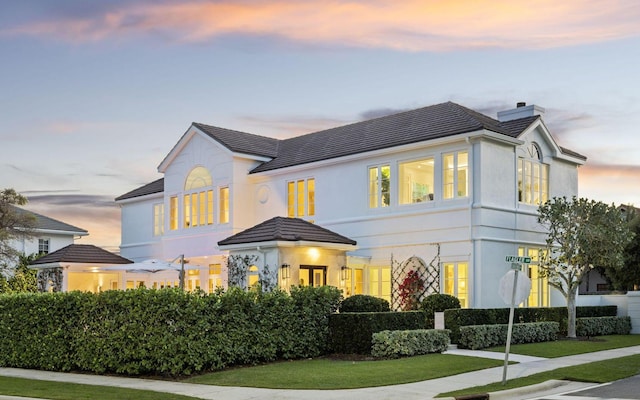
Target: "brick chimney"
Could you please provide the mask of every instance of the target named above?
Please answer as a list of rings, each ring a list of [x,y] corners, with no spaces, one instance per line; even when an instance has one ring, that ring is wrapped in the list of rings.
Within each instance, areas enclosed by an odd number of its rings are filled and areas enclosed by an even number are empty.
[[[499,121],[503,122],[518,119],[539,115],[542,116],[544,115],[545,109],[539,106],[535,105],[531,105],[527,106],[525,102],[517,102],[516,108],[508,110],[500,111],[496,114]]]

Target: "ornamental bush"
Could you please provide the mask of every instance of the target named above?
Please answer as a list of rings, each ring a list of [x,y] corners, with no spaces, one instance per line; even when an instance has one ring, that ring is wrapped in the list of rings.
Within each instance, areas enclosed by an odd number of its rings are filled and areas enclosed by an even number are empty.
[[[372,356],[379,358],[395,358],[433,353],[440,353],[448,349],[450,342],[448,330],[423,329],[415,330],[391,331],[387,330],[372,334]]]
[[[622,317],[610,316],[603,317],[576,318],[576,332],[577,336],[587,336],[589,337],[607,335],[613,335],[617,334],[626,335],[630,333],[631,329],[631,320],[629,316]]]
[[[341,303],[338,311],[342,313],[349,312],[390,312],[390,306],[387,300],[368,295],[360,295],[355,295],[345,298]]]
[[[508,324],[495,324],[493,325],[478,325],[464,326],[460,328],[460,336],[459,347],[475,350],[506,344],[508,329]],[[538,322],[534,323],[523,323],[513,324],[511,343],[513,344],[551,341],[556,340],[559,327],[559,323],[555,322]]]

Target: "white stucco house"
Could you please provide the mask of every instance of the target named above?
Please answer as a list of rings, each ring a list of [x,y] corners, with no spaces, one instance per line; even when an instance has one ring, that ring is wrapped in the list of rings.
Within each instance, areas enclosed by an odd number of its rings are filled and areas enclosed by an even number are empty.
[[[12,207],[16,213],[27,214],[33,218],[34,224],[32,230],[34,234],[30,237],[16,240],[12,243],[12,247],[19,252],[26,255],[34,254],[47,254],[74,243],[76,239],[78,239],[89,234],[87,230],[83,229],[32,211],[17,207]]]
[[[587,158],[558,144],[543,121],[544,108],[523,103],[492,118],[453,102],[449,102],[281,140],[193,122],[158,166],[162,178],[115,198],[121,209],[122,226],[121,255],[134,261],[156,258],[170,261],[181,255],[204,268],[189,270],[187,286],[209,291],[229,283],[229,260],[243,256],[252,256],[246,279],[248,285],[263,276],[265,268],[277,274],[277,284],[285,288],[291,285],[332,285],[343,288],[345,295],[370,294],[391,300],[393,288],[408,270],[421,267],[427,271],[425,282],[436,291],[457,296],[465,307],[488,307],[505,306],[498,294],[499,280],[510,267],[504,258],[509,255],[534,257],[531,263],[523,266],[534,285],[526,306],[542,306],[565,304],[537,274],[536,255],[546,236],[536,220],[538,204],[554,196],[572,196],[578,194],[578,169]],[[155,284],[169,287],[171,282],[160,281]]]

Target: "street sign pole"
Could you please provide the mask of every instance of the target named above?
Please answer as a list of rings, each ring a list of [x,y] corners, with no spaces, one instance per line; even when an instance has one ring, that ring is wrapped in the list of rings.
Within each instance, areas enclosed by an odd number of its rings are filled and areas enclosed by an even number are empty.
[[[502,384],[505,385],[506,381],[510,348],[512,334],[514,314],[515,302],[517,287],[518,274],[520,269],[520,264],[512,263],[510,268],[514,269],[514,277],[513,286],[510,309],[508,328],[506,343],[504,364],[503,373]]]

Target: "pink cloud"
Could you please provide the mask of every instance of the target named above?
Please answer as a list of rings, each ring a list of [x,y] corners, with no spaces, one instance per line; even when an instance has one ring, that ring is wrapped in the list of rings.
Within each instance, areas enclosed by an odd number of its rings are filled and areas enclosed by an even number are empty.
[[[595,0],[536,0],[525,2],[506,0],[495,0],[489,3],[460,0],[438,1],[415,0],[395,1],[326,1],[321,6],[316,2],[287,0],[277,1],[224,1],[198,1],[140,5],[136,4],[120,6],[104,13],[87,17],[42,21],[15,27],[0,33],[55,37],[74,42],[88,42],[123,36],[162,33],[178,42],[205,42],[227,34],[279,37],[297,43],[316,45],[335,45],[368,48],[384,48],[405,51],[445,51],[474,48],[548,48],[606,41],[635,36],[640,32],[640,2],[610,2],[605,5]]]

